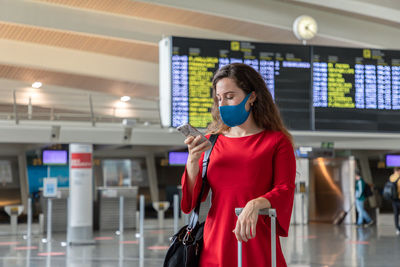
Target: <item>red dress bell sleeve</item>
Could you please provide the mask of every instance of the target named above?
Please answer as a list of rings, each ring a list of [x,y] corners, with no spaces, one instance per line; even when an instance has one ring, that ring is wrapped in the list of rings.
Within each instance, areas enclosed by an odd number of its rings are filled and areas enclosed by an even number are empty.
[[[296,163],[293,147],[288,138],[283,134],[278,134],[276,142],[276,148],[273,157],[273,189],[262,196],[270,202],[272,208],[276,209],[277,217],[277,232],[279,236],[288,236],[288,232],[292,211],[295,187]]]
[[[195,208],[197,200],[201,190],[202,184],[202,162],[204,157],[204,153],[203,153],[199,161],[199,172],[196,178],[195,184],[193,188],[192,192],[190,192],[189,187],[187,183],[189,178],[186,166],[181,181],[182,189],[182,193],[181,208],[183,212],[187,214],[189,213]],[[210,189],[209,185],[207,184],[203,193],[202,200],[204,202],[207,197],[208,193]]]

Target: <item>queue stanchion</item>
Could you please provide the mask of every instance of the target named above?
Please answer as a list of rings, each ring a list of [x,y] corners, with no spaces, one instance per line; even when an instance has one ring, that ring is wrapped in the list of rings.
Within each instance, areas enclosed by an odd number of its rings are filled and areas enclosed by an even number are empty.
[[[139,221],[139,233],[140,237],[142,237],[144,232],[144,226],[145,206],[145,200],[143,195],[141,195],[140,198],[140,204]]]
[[[52,238],[52,198],[57,196],[57,191],[58,193],[57,186],[57,178],[50,178],[50,168],[48,165],[48,177],[44,179],[43,180],[43,196],[48,198],[47,199],[47,235],[46,239],[42,239],[42,242],[47,243],[51,242]]]
[[[119,252],[118,263],[118,267],[123,267],[124,263],[123,265],[124,259],[124,243],[123,245],[124,238],[123,234],[120,234],[119,237]]]
[[[140,198],[140,232],[139,230],[140,234],[139,253],[139,257],[140,259],[144,259],[144,226],[145,208],[145,200],[144,195],[141,195]]]
[[[31,234],[32,216],[32,200],[29,196],[27,206],[27,232],[25,236],[24,237],[27,241],[27,245],[26,243],[27,248],[31,248]],[[27,249],[26,258],[26,267],[30,267],[31,259],[31,250],[29,249]]]
[[[28,198],[28,205],[27,218],[28,216],[27,221],[28,219],[27,224],[27,237],[28,239],[31,238],[32,228],[32,198]]]
[[[122,235],[124,231],[124,196],[120,196],[119,199],[119,230],[115,233],[118,235]]]
[[[47,242],[51,242],[52,236],[52,199],[50,198],[48,198],[48,204],[47,225]]]
[[[174,232],[175,234],[178,230],[179,214],[179,197],[176,193],[173,197],[173,201],[174,205],[173,210],[174,208]]]

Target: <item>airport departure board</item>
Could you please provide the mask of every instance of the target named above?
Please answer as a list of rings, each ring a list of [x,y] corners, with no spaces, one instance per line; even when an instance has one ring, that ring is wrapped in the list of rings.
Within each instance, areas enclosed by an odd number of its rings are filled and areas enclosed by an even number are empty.
[[[162,125],[175,127],[188,122],[199,128],[206,128],[211,121],[212,93],[212,77],[219,68],[227,64],[238,62],[248,64],[258,71],[264,79],[281,113],[286,126],[291,130],[326,130],[337,131],[390,132],[400,131],[400,51],[372,49],[276,44],[241,41],[213,40],[174,37],[169,37],[160,41],[160,108]]]
[[[315,130],[321,130],[379,131],[400,131],[400,52],[384,50],[324,47],[312,46],[313,72],[313,105],[315,109]]]
[[[223,41],[172,37],[172,59],[171,63],[172,89],[172,128],[188,122],[196,127],[205,128],[212,121],[211,108],[213,104],[212,95],[212,79],[215,72],[224,65],[237,62],[248,64],[259,72],[264,79],[280,110],[286,124],[289,128],[302,129],[311,129],[310,122],[310,81],[311,69],[309,48],[300,46],[234,41]]]

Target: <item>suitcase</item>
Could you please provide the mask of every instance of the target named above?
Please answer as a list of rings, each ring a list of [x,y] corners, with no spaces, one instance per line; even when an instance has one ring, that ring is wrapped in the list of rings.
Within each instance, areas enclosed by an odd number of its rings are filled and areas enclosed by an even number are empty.
[[[334,220],[333,223],[333,224],[338,225],[340,225],[344,220],[346,216],[351,210],[353,208],[354,204],[352,204],[352,205],[348,211],[341,211]]]
[[[340,225],[344,220],[348,212],[346,211],[341,211],[334,220],[333,223],[333,224],[338,225]]]
[[[276,210],[274,209],[263,209],[259,211],[259,215],[268,215],[271,219],[271,265],[272,267],[276,267]],[[238,243],[238,267],[242,267],[242,244],[239,240]],[[238,217],[244,208],[235,208],[235,212]]]

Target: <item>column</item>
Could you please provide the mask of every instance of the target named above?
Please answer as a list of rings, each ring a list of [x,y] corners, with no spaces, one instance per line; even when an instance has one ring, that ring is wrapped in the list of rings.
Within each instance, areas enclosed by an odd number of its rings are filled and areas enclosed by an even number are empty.
[[[69,153],[70,183],[69,187],[70,191],[70,204],[68,208],[69,213],[67,239],[69,245],[89,245],[94,244],[93,235],[93,195],[92,158],[93,146],[90,144],[69,144]]]

